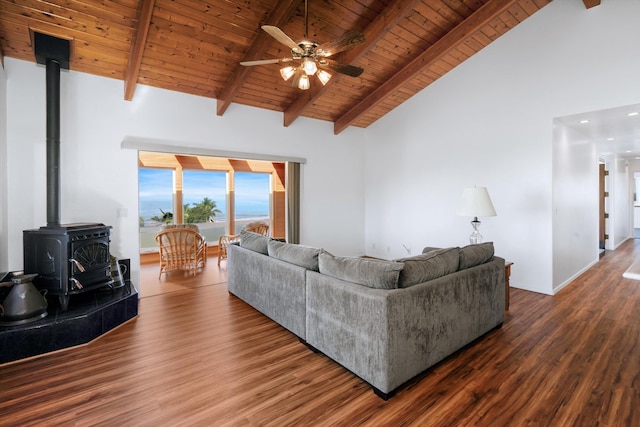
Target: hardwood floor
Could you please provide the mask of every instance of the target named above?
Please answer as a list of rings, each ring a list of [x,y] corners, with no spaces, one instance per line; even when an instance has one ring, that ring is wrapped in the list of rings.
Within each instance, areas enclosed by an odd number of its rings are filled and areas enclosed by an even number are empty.
[[[639,426],[640,418],[640,282],[622,278],[622,273],[640,252],[640,245],[631,239],[618,249],[603,256],[599,263],[554,297],[512,289],[510,310],[503,327],[451,357],[401,389],[396,396],[385,402],[376,396],[366,384],[323,355],[313,353],[293,335],[228,293],[224,282],[179,284],[141,299],[138,318],[83,347],[0,366],[0,426],[60,425],[149,426],[259,425],[264,426],[310,425],[435,426]],[[217,270],[216,263],[209,263],[206,270]],[[157,283],[157,269],[152,278]]]

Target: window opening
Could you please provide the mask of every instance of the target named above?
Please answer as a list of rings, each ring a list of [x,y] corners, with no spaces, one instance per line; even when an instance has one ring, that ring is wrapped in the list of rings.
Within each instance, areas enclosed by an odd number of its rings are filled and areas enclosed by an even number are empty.
[[[142,167],[139,170],[139,205],[140,248],[141,252],[151,252],[157,250],[157,245],[155,241],[155,235],[160,231],[163,224],[172,223],[173,217],[174,171],[167,169],[146,168]]]
[[[270,212],[271,186],[270,182],[271,174],[250,172],[235,172],[234,176],[235,198],[235,233],[239,233],[248,223],[258,221],[267,223],[271,229]]]
[[[227,224],[226,191],[226,172],[216,171],[205,171],[183,170],[183,222],[197,224],[200,231],[208,242],[217,242],[221,235],[226,234]]]

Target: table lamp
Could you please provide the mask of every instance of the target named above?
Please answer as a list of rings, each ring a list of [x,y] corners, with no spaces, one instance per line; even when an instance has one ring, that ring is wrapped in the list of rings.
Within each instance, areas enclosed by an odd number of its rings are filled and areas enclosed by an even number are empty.
[[[460,199],[457,211],[457,215],[462,216],[469,216],[475,218],[470,222],[473,228],[473,232],[470,236],[470,243],[475,244],[482,243],[482,236],[478,230],[481,223],[477,217],[497,216],[495,210],[486,187],[472,187],[464,189]]]

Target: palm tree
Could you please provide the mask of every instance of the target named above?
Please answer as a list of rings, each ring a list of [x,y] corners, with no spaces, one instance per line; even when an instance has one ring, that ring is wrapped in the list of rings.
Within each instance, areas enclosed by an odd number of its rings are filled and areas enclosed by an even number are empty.
[[[217,213],[222,213],[222,211],[218,209],[216,202],[206,197],[200,202],[192,206],[194,207],[189,207],[189,203],[184,205],[184,223],[196,223],[213,222]]]
[[[161,209],[160,208],[160,212],[162,213],[162,217],[156,216],[149,218],[153,221],[155,221],[167,224],[171,223],[173,220],[173,216],[172,212],[166,212]]]

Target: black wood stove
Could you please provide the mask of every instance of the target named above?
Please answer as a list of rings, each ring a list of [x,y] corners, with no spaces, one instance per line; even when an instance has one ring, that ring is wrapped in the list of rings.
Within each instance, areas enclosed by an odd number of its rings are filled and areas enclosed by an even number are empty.
[[[62,310],[66,311],[71,295],[80,293],[106,286],[113,287],[113,281],[110,274],[109,240],[111,227],[103,224],[87,223],[60,224],[60,69],[69,69],[70,41],[34,32],[34,51],[38,64],[46,64],[46,114],[47,190],[47,225],[35,230],[23,230],[24,269],[25,275],[34,273],[38,275],[33,281],[34,285],[41,289],[47,289],[49,294],[58,296]]]
[[[62,310],[66,312],[70,296],[106,286],[113,287],[113,282],[110,272],[109,239],[111,227],[102,224],[82,223],[66,224],[55,227],[48,226],[37,229],[23,231],[24,263],[25,274],[35,273],[39,275],[32,281],[38,289],[48,289],[48,295],[58,295]]]

